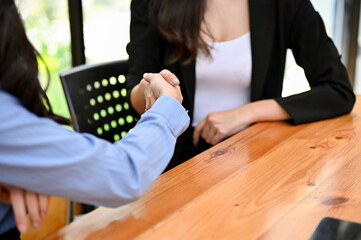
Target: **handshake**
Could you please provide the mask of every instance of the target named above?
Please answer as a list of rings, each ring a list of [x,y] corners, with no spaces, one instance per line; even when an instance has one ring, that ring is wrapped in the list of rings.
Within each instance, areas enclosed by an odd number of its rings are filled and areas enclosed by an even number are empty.
[[[163,95],[175,98],[177,100],[182,104],[183,98],[179,85],[180,82],[174,74],[167,70],[164,70],[157,74],[151,73],[147,73],[143,74],[143,78],[140,83],[139,87],[142,91],[144,95],[145,101],[145,111],[151,108],[157,99]]]

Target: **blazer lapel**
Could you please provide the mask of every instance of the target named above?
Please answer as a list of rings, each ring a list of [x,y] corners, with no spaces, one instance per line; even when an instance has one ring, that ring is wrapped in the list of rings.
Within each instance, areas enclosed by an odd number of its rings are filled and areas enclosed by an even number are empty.
[[[249,0],[250,27],[251,37],[252,65],[251,97],[251,101],[262,99],[264,89],[266,82],[268,65],[270,64],[272,54],[272,50],[275,45],[274,40],[274,35],[276,23],[275,14],[277,10],[276,8],[275,1],[271,0]]]

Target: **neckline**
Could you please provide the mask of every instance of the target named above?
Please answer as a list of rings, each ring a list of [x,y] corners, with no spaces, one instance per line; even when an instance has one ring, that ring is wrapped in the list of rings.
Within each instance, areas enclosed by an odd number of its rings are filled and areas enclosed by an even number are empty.
[[[223,41],[207,42],[208,45],[223,44],[225,44],[235,42],[244,38],[245,38],[250,35],[250,31],[247,32],[240,36],[236,38],[229,40]]]

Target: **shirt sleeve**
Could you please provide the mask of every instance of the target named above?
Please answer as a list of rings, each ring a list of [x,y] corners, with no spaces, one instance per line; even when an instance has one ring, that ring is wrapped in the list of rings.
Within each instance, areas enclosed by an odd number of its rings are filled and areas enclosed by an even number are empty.
[[[121,140],[113,144],[89,134],[82,134],[68,130],[49,119],[39,117],[26,110],[15,98],[8,94],[0,91],[0,182],[37,192],[67,198],[86,203],[114,207],[128,203],[142,196],[155,180],[163,171],[173,155],[176,139],[189,125],[189,118],[185,110],[178,101],[173,98],[165,96],[160,97],[149,111],[143,114],[135,127]]]

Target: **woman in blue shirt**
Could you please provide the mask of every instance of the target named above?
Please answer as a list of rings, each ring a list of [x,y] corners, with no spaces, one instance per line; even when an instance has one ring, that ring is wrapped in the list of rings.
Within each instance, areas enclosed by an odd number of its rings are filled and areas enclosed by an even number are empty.
[[[88,134],[80,134],[63,128],[60,124],[69,123],[66,119],[53,113],[45,92],[41,87],[38,78],[37,52],[26,37],[25,30],[20,16],[13,0],[1,0],[0,5],[0,163],[0,184],[9,185],[29,191],[63,197],[86,203],[114,207],[128,203],[142,196],[152,183],[164,170],[173,154],[176,139],[185,129],[189,123],[189,116],[181,104],[183,98],[180,91],[179,86],[173,87],[166,82],[163,77],[167,78],[167,71],[160,74],[145,74],[142,84],[148,89],[145,97],[148,99],[147,111],[143,114],[136,126],[125,138],[113,144]],[[0,237],[15,228],[14,216],[10,205],[0,202]]]

